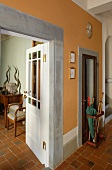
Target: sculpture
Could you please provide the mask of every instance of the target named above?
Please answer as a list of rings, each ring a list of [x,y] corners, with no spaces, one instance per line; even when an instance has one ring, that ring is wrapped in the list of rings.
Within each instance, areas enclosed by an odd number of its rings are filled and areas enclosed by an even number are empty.
[[[5,88],[7,81],[9,84],[10,78],[10,72],[11,68],[8,64],[8,70],[6,72],[6,81],[4,82],[4,86]]]
[[[15,68],[15,72],[14,77],[17,82],[16,86],[17,86],[18,89],[19,87],[19,93],[22,93],[20,92],[21,90],[21,84],[19,78],[19,71],[17,67],[13,66]]]

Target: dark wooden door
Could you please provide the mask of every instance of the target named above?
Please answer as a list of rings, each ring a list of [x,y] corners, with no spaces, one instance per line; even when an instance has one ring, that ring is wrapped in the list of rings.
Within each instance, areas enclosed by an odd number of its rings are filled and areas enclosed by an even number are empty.
[[[94,107],[96,107],[97,88],[97,71],[96,66],[97,58],[94,56],[87,55],[83,54],[82,57],[82,144],[86,142],[88,140],[89,132],[88,126],[87,123],[86,113],[86,109],[88,105],[88,96],[90,99],[90,105],[92,102],[93,98],[95,99],[94,102]]]

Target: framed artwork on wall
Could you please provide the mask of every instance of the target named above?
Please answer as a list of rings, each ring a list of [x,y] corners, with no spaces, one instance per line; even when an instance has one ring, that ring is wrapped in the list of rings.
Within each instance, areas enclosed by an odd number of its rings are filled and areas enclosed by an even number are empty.
[[[69,71],[69,78],[71,79],[75,79],[76,75],[76,69],[73,67],[71,67]]]
[[[70,63],[75,63],[75,62],[76,58],[75,60],[76,56],[75,52],[71,51],[70,54]]]

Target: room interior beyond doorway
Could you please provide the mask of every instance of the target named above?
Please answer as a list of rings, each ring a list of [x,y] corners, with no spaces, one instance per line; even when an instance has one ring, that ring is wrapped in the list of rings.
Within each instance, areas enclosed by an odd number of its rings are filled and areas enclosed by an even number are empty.
[[[23,37],[21,36],[18,37],[15,33],[11,32],[8,32],[8,36],[7,34],[2,34],[1,49],[1,53],[2,61],[3,63],[2,64],[3,68],[5,68],[4,65],[11,65],[12,67],[16,65],[18,68],[19,66],[19,70],[20,74],[22,72],[23,73],[19,75],[21,80],[21,76],[22,74],[23,78],[21,81],[23,83],[26,78],[26,74],[25,76],[26,70],[26,49],[28,49],[32,47],[33,46],[38,46],[39,44],[43,44],[44,42],[44,41],[39,42],[39,40],[37,43],[37,38],[35,41],[33,37],[33,42],[31,37],[29,41],[24,35]],[[21,92],[24,94],[24,92],[26,88],[26,85],[25,82],[23,88]],[[28,47],[24,49],[23,50],[23,45],[25,48],[25,44],[27,47],[27,40],[28,42]],[[2,73],[5,75],[4,71],[2,69]],[[24,54],[21,54],[22,49]],[[12,74],[11,72],[11,76],[12,77],[13,74],[14,76],[14,73]],[[11,79],[12,83],[14,80],[11,78]],[[18,56],[17,58],[17,53],[19,53]],[[23,70],[21,72],[21,67]],[[2,75],[4,78],[5,76],[3,76],[3,74]],[[5,31],[3,30],[2,30],[3,32]],[[25,43],[22,42],[26,41],[25,42]],[[4,57],[2,57],[2,56],[6,56]],[[11,56],[10,57],[10,58],[7,57]],[[15,60],[16,62],[16,63],[14,62]],[[3,84],[4,80],[2,83]],[[45,42],[47,42],[46,40]],[[11,46],[10,44],[11,42]],[[13,61],[12,59],[13,57]],[[16,43],[17,41],[17,44]],[[17,46],[17,49],[16,47]],[[23,65],[23,68],[22,67]]]

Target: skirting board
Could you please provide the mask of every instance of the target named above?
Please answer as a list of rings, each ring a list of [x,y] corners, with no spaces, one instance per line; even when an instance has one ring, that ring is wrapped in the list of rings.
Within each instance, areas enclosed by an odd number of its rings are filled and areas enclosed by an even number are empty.
[[[112,120],[112,114],[105,119],[105,124],[106,124],[110,121]]]
[[[76,136],[69,141],[69,142],[64,145],[63,146],[63,160],[66,160],[71,154],[72,156],[72,152],[73,154],[78,147],[77,142],[77,136]]]
[[[70,156],[78,147],[77,140],[78,127],[75,128],[63,136],[63,158],[64,160]]]
[[[73,129],[64,135],[63,136],[63,145],[64,145],[74,138],[76,135],[77,137],[78,131],[78,127],[77,127]]]

